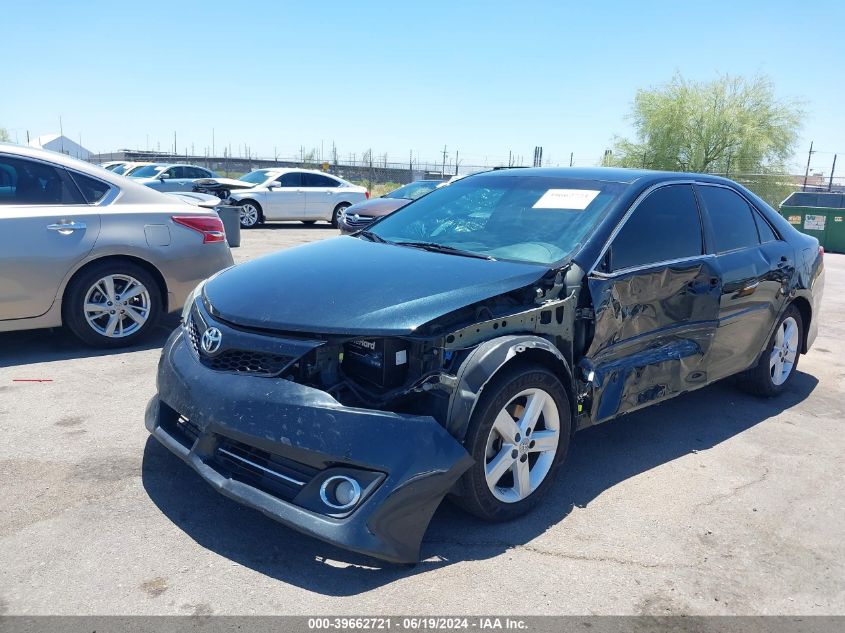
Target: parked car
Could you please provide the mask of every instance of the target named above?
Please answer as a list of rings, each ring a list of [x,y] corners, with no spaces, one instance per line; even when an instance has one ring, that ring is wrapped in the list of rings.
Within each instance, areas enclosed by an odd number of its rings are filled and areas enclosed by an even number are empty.
[[[134,171],[129,177],[139,183],[162,192],[183,191],[189,192],[193,190],[195,180],[203,178],[211,178],[215,176],[214,172],[204,168],[191,165],[173,164],[151,164]]]
[[[303,532],[353,550],[401,563],[415,561],[430,518],[446,493],[468,511],[487,520],[507,520],[524,514],[546,494],[569,450],[571,433],[738,374],[755,394],[777,396],[791,384],[799,360],[816,338],[824,277],[823,254],[816,239],[800,233],[750,191],[729,180],[715,176],[597,168],[526,168],[479,173],[432,192],[357,233],[291,248],[236,266],[199,285],[182,311],[182,325],[166,342],[159,367],[158,392],[147,408],[146,425],[153,435],[222,493]]]
[[[350,206],[339,215],[338,226],[342,234],[349,234],[366,227],[376,219],[387,215],[437,188],[443,182],[438,180],[420,180],[405,185],[378,198],[373,198]]]
[[[179,310],[189,292],[201,280],[234,263],[217,213],[139,185],[125,178],[61,154],[0,143],[0,332],[65,326],[87,344],[103,347],[115,347],[133,344],[150,332],[161,314]]]
[[[155,164],[151,162],[132,162],[114,170],[114,172],[127,177],[138,171],[142,168],[146,166]]]
[[[227,202],[240,207],[240,220],[242,228],[251,228],[266,221],[281,220],[298,220],[310,225],[320,220],[327,221],[336,227],[340,213],[351,205],[370,198],[366,188],[354,185],[340,178],[317,171],[298,169],[262,169],[248,173],[240,179],[252,186],[232,192]]]
[[[101,167],[109,171],[113,171],[118,168],[122,167],[130,163],[127,161],[108,161],[100,164]]]

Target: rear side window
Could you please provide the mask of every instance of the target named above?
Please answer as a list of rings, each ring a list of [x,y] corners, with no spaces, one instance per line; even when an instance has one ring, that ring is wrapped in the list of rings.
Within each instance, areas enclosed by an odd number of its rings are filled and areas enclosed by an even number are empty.
[[[659,188],[650,194],[635,209],[613,241],[610,253],[610,270],[614,271],[656,263],[701,255],[703,251],[703,244],[700,218],[694,193],[690,185],[672,185]]]
[[[280,184],[281,187],[297,187],[301,186],[301,172],[288,172],[283,174],[278,178],[276,179]]]
[[[707,211],[713,230],[714,246],[717,253],[722,253],[747,247],[759,245],[757,226],[749,204],[738,193],[723,187],[700,185],[699,190],[704,205]]]
[[[65,170],[40,162],[0,155],[0,205],[44,205],[79,204],[84,202],[70,180]]]
[[[76,172],[67,171],[81,192],[85,200],[89,204],[94,204],[100,201],[106,194],[109,190],[110,186],[102,181],[96,179]]]
[[[306,174],[302,174],[304,187],[338,187],[341,183],[329,177],[316,174],[304,173]]]
[[[764,243],[778,240],[778,238],[769,224],[761,215],[761,214],[755,211],[752,214],[756,223],[760,239],[760,242]]]
[[[202,178],[207,178],[211,175],[205,170],[201,168],[195,167],[185,167],[186,178],[193,178],[197,179]]]

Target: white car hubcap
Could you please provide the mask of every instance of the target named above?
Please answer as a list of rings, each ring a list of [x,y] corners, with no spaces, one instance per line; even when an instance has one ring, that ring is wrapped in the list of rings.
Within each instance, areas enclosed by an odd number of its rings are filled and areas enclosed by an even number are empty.
[[[83,310],[89,326],[100,335],[110,338],[120,338],[131,335],[143,327],[149,317],[151,306],[150,294],[142,283],[129,275],[115,274],[103,277],[90,287],[85,296]]]
[[[494,497],[505,503],[515,503],[528,497],[543,481],[552,467],[558,446],[560,430],[559,410],[551,395],[540,389],[528,389],[516,395],[497,415],[487,440],[485,459],[485,473],[487,484]]]
[[[251,227],[257,223],[259,216],[257,208],[249,203],[241,206],[239,214],[241,225]]]
[[[793,369],[797,357],[799,340],[798,325],[794,317],[787,317],[780,325],[775,336],[775,342],[770,355],[770,373],[773,384],[779,386],[787,380]]]

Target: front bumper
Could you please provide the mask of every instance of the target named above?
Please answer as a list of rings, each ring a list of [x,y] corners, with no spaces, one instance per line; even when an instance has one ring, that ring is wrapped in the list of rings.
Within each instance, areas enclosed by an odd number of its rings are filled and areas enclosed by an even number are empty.
[[[402,564],[418,560],[422,537],[436,508],[459,477],[472,465],[472,459],[459,442],[432,418],[344,407],[325,392],[285,380],[213,371],[200,363],[187,343],[182,327],[171,335],[163,349],[158,375],[158,393],[147,406],[145,425],[154,437],[199,473],[215,490],[299,531],[347,549]],[[320,506],[319,487],[324,480],[336,474],[361,474],[370,484],[363,499],[349,514],[329,516],[330,509]],[[236,468],[225,459],[235,452],[240,457]]]

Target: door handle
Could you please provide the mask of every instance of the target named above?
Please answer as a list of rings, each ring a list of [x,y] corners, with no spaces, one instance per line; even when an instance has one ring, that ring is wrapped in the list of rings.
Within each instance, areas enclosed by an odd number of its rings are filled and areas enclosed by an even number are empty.
[[[73,221],[66,223],[59,223],[51,224],[46,227],[49,230],[58,232],[63,235],[69,235],[78,230],[85,230],[87,227],[85,223]]]

